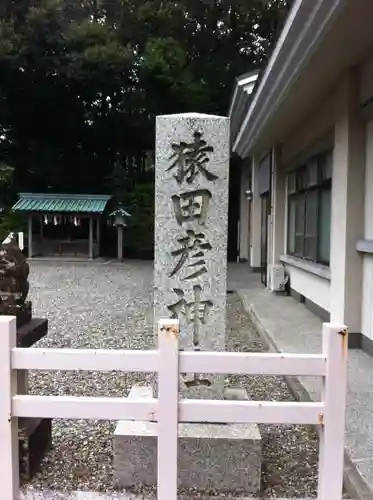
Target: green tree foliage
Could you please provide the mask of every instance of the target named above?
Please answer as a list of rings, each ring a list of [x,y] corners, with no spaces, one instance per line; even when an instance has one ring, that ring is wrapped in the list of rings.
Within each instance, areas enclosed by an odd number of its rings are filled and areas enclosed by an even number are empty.
[[[152,171],[148,165],[154,143],[155,115],[191,111],[226,114],[235,77],[262,65],[268,55],[287,2],[281,0],[1,0],[0,7],[0,161],[14,167],[14,185],[16,190],[97,193],[116,185],[116,196],[128,206],[128,201],[122,199],[137,190],[137,186],[151,184]],[[122,187],[118,188],[118,164],[123,177]]]
[[[127,199],[129,206],[131,217],[128,221],[128,226],[125,230],[125,246],[129,255],[135,255],[141,258],[152,258],[153,254],[154,214],[154,184],[151,182],[137,184],[135,190],[128,194]]]

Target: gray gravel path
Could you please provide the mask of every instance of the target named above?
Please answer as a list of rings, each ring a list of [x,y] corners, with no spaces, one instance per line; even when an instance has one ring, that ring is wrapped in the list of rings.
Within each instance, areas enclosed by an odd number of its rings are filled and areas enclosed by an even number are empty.
[[[31,295],[36,315],[47,317],[50,321],[49,335],[39,343],[38,347],[113,348],[147,349],[153,347],[152,288],[152,263],[132,261],[122,265],[33,263],[31,267]],[[110,422],[77,421],[55,420],[53,424],[53,448],[44,461],[41,472],[32,480],[32,485],[60,490],[75,490],[112,491],[114,487],[112,471],[112,439],[114,424]],[[317,479],[317,444],[315,434],[304,426],[260,426],[264,445],[263,492],[268,497],[314,497]],[[148,385],[152,375],[139,374],[95,373],[82,372],[74,373],[46,373],[30,374],[30,388],[33,393],[49,395],[127,395],[133,384]],[[236,295],[228,295],[228,350],[261,352],[266,349]],[[279,377],[232,377],[230,382],[244,385],[252,399],[292,400],[291,395],[283,379]]]
[[[152,282],[152,263],[135,261],[128,264],[120,265],[36,263],[31,264],[31,295],[35,315],[47,317],[50,322],[48,336],[38,343],[38,347],[105,348],[147,349],[153,347],[151,286]],[[46,458],[40,473],[31,484],[64,490],[68,489],[108,490],[113,488],[112,465],[112,438],[115,424],[111,422],[75,420],[53,420],[53,450]],[[38,372],[29,376],[30,392],[43,395],[75,395],[114,396],[127,395],[133,384],[146,384],[152,375],[140,374],[107,373],[82,371],[78,372]]]

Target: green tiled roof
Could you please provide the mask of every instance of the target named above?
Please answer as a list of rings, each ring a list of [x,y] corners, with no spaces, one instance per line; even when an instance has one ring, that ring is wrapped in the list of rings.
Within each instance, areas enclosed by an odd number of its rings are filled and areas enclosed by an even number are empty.
[[[107,195],[54,194],[50,193],[46,194],[40,193],[19,193],[19,199],[16,204],[11,209],[17,212],[30,212],[53,213],[75,213],[98,214],[102,214],[105,209],[107,203],[112,197]]]

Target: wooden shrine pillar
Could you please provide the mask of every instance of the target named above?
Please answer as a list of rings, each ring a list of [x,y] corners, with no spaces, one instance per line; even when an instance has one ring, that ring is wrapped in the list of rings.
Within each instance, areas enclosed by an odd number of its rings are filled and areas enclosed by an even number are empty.
[[[32,232],[32,215],[30,214],[28,218],[28,257],[31,258],[32,258],[33,254],[32,243],[33,243]]]
[[[100,256],[100,218],[99,216],[96,220],[96,234],[97,252],[97,256]]]
[[[118,226],[117,224],[117,257],[119,261],[122,261],[123,259],[123,225],[119,224]]]
[[[89,217],[89,259],[93,259],[93,218],[91,217]]]
[[[44,222],[43,215],[41,215],[40,218],[40,255],[43,255],[44,251]]]

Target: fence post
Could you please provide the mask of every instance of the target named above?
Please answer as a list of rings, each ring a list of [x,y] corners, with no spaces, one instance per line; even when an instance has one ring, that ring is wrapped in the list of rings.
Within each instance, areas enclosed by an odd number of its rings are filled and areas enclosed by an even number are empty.
[[[348,338],[347,326],[334,323],[323,323],[323,353],[326,358],[326,375],[324,381],[323,399],[325,407],[324,414],[320,416],[321,431],[319,438],[319,471],[318,500],[341,500],[343,489],[344,454],[345,416],[347,372]]]
[[[157,496],[158,500],[177,500],[178,466],[177,454],[178,442],[179,365],[179,325],[178,320],[172,319],[164,319],[159,321],[158,330],[159,368],[158,377],[158,402],[157,406],[158,434],[158,473]]]
[[[12,399],[17,391],[17,372],[12,370],[11,361],[11,349],[16,347],[17,338],[16,323],[16,318],[9,316],[0,316],[0,451],[1,463],[0,486],[1,498],[9,500],[18,500],[20,493],[19,485],[18,420],[12,416]]]

